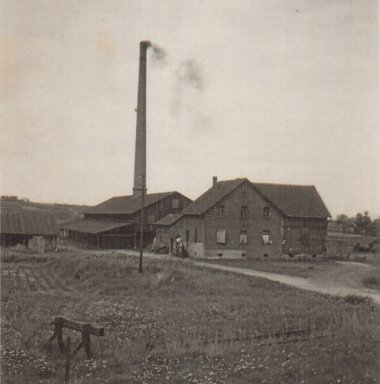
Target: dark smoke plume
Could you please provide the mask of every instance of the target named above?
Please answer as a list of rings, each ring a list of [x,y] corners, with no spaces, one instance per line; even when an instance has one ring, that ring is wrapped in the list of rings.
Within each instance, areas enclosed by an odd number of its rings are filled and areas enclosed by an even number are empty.
[[[201,72],[199,67],[197,63],[193,60],[188,60],[181,63],[178,71],[177,72],[177,77],[180,82],[184,85],[189,85],[195,89],[199,91],[203,89],[203,80]]]
[[[151,45],[152,51],[153,53],[152,58],[154,62],[162,64],[166,64],[166,61],[167,53],[164,49],[154,44]]]

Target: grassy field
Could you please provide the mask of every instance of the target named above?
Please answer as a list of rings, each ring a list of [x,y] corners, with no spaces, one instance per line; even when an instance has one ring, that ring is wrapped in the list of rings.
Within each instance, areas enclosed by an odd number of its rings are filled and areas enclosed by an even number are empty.
[[[54,344],[44,352],[38,351],[51,334],[50,319],[58,315],[105,326],[105,336],[91,338],[95,358],[89,361],[81,350],[71,364],[71,383],[255,383],[375,383],[379,376],[378,363],[380,356],[380,310],[369,301],[356,297],[336,298],[297,290],[261,279],[242,277],[196,268],[179,260],[171,261],[145,260],[143,276],[137,273],[137,260],[131,257],[109,253],[72,252],[67,251],[39,256],[2,254],[1,306],[2,334],[2,383],[62,383],[64,375],[64,360]],[[65,336],[71,335],[74,345],[79,342],[78,334],[66,332]],[[298,336],[287,332],[301,329]]]

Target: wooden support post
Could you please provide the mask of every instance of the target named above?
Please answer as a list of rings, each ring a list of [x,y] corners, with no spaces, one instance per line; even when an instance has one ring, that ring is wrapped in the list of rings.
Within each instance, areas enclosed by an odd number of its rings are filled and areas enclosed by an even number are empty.
[[[55,317],[53,322],[54,326],[54,332],[47,342],[42,346],[41,351],[55,338],[57,338],[59,348],[62,353],[68,353],[67,348],[63,341],[63,328],[65,328],[81,332],[82,340],[74,350],[72,356],[73,358],[79,350],[83,347],[85,351],[88,358],[92,358],[92,353],[90,343],[90,339],[91,335],[98,336],[104,336],[104,328],[100,326],[93,326],[89,323],[82,322],[68,319],[63,317]]]
[[[86,354],[88,358],[91,358],[92,354],[91,353],[90,342],[91,326],[90,324],[86,324],[83,326],[82,333],[82,340]]]
[[[67,383],[69,382],[70,370],[70,351],[71,347],[70,344],[71,342],[70,337],[67,337],[66,350],[66,358],[65,375],[65,383]]]
[[[56,317],[54,321],[54,325],[55,329],[54,331],[56,338],[57,336],[57,342],[61,352],[64,353],[65,351],[65,346],[63,340],[63,318],[61,317]]]

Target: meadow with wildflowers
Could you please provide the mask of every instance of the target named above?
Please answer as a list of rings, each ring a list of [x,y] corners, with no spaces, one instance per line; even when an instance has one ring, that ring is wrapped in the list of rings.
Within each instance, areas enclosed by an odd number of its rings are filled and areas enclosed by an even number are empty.
[[[46,254],[40,259],[25,255],[20,259],[11,256],[2,261],[1,299],[2,383],[63,383],[65,360],[54,342],[41,352],[41,347],[52,333],[51,318],[57,315],[105,326],[105,336],[90,339],[94,355],[91,360],[80,350],[71,363],[70,382],[79,384],[96,383],[217,383],[313,383],[375,383],[379,381],[380,335],[380,310],[370,299],[340,298],[302,291],[262,279],[200,269],[180,260],[144,260],[144,271],[142,275],[137,272],[137,258],[112,252],[71,251]],[[65,337],[70,336],[74,346],[80,341],[79,333],[65,330]],[[295,330],[304,330],[305,334],[291,334]]]

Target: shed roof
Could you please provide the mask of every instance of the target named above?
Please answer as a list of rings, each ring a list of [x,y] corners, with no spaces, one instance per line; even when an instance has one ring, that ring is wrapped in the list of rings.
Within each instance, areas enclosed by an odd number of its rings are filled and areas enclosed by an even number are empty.
[[[131,214],[135,213],[139,211],[141,207],[141,195],[130,195],[124,196],[113,197],[99,204],[84,211],[86,213],[115,214]],[[172,192],[168,192],[149,194],[145,195],[144,206],[145,208],[155,203],[176,193],[178,193],[174,191],[170,191]]]
[[[130,221],[125,221],[121,222],[111,221],[87,220],[82,220],[72,223],[66,224],[60,227],[63,229],[66,229],[77,232],[91,234],[97,234],[126,226],[134,225],[134,222]]]
[[[179,213],[180,214],[169,214],[165,216],[153,224],[155,225],[160,226],[170,226],[177,222],[178,221],[183,217],[183,214]]]
[[[30,211],[17,211],[15,212],[1,213],[1,223],[0,232],[4,234],[13,234],[36,235],[56,235],[58,230],[56,220],[53,214],[44,212]]]
[[[217,182],[215,186],[213,186],[192,203],[184,209],[183,214],[188,215],[201,215],[220,202],[224,198],[243,183],[247,182],[267,200],[271,204],[286,216],[291,217],[320,218],[326,218],[331,216],[315,187],[307,185],[291,185],[279,184],[257,183],[251,183],[247,178],[239,178],[231,180]]]

